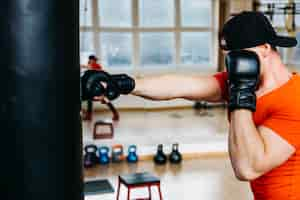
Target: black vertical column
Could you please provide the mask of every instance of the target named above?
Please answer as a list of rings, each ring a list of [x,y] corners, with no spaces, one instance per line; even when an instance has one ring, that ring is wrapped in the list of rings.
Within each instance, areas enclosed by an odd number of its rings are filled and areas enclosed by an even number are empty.
[[[79,56],[79,0],[2,0],[0,8],[0,141],[0,199],[53,200],[77,200],[82,199],[81,137],[80,104],[80,79]]]

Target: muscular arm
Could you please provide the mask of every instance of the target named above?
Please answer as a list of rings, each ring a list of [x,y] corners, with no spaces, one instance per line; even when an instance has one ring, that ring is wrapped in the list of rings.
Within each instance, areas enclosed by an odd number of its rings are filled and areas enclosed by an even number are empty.
[[[150,77],[140,79],[136,79],[136,85],[135,89],[132,94],[138,96],[153,100],[169,100],[177,98],[182,98],[190,100],[203,100],[210,101],[214,102],[222,100],[221,95],[221,91],[218,83],[216,79],[212,76],[194,76],[172,75],[164,75],[160,76]]]
[[[234,171],[238,179],[247,181],[252,180],[264,174],[274,168],[282,164],[295,152],[295,148],[290,144],[270,129],[266,127],[260,127],[256,128],[252,118],[252,113],[247,110],[242,109],[231,112],[231,118],[229,140],[229,151],[230,157]]]

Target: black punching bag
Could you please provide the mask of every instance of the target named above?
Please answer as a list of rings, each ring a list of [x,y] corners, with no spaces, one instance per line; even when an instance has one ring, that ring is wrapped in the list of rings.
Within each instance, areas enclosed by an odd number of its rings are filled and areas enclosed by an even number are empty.
[[[0,119],[1,123],[0,132],[1,137],[0,152],[0,199],[39,200],[76,200],[83,199],[83,192],[81,154],[82,150],[81,141],[80,98],[79,36],[79,0],[2,0],[0,8],[0,111]]]

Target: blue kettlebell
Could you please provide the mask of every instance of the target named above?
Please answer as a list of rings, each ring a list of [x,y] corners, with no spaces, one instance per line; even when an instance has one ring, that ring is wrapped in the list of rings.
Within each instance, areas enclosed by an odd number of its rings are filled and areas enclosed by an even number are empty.
[[[99,158],[99,162],[100,164],[105,165],[109,163],[110,162],[109,155],[109,148],[106,146],[101,146],[103,147],[99,147],[98,150]]]
[[[136,163],[138,161],[138,157],[136,152],[137,150],[137,149],[136,145],[130,145],[128,148],[128,152],[127,161],[130,163]]]

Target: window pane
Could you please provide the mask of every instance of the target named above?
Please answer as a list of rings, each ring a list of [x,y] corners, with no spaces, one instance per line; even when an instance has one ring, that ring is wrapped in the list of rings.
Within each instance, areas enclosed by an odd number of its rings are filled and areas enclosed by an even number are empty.
[[[80,0],[80,26],[92,26],[92,1],[90,0]]]
[[[139,2],[140,26],[147,27],[151,27],[174,26],[174,8],[175,10],[174,4],[174,0],[157,0],[153,1],[149,0],[140,0]]]
[[[285,53],[286,48],[281,47],[277,47],[277,49],[284,63],[286,63],[287,62],[285,54],[286,52]]]
[[[94,36],[92,32],[80,32],[80,63],[82,63],[87,64],[89,54],[90,55],[95,53],[94,40],[93,36]]]
[[[286,62],[293,64],[300,64],[300,33],[299,31],[296,35],[296,37],[298,42],[297,46],[291,49],[287,49],[288,53],[289,52],[287,57],[288,61]]]
[[[99,7],[100,21],[100,26],[119,27],[128,27],[132,25],[131,14],[132,11],[131,0],[99,0],[98,3]]]
[[[280,2],[277,1],[279,0],[260,0],[261,5],[258,8],[259,11],[264,12],[272,13],[272,11],[275,12],[272,17],[268,14],[265,15],[270,19],[270,20],[273,25],[274,26],[278,27],[282,27],[285,26],[285,15],[281,14],[277,14],[279,13],[283,13],[284,12],[281,8],[286,6],[283,4],[286,4],[290,1],[286,0],[280,0]]]
[[[165,65],[172,64],[173,62],[173,56],[175,47],[174,46],[174,34],[172,33],[142,33],[141,36],[141,42],[140,40],[141,48],[141,65],[145,66],[146,65]]]
[[[275,27],[284,27],[285,25],[285,19],[284,15],[274,15],[273,18],[273,20],[271,20],[272,25]],[[268,17],[269,19],[271,18],[269,17]]]
[[[297,33],[296,38],[298,42],[298,45],[296,47],[292,48],[277,47],[279,53],[282,59],[285,64],[300,64],[300,57],[299,59],[300,53],[299,49],[300,47],[299,43],[300,39],[300,33]],[[289,36],[289,35],[286,31],[280,32],[278,30],[277,34],[283,36]]]
[[[182,26],[186,26],[191,27],[189,26],[196,27],[210,27],[211,25],[211,20],[212,12],[211,14],[212,6],[212,0],[181,0],[182,15]]]
[[[296,15],[295,18],[295,23],[297,27],[300,27],[300,15]]]
[[[102,58],[101,61],[104,65],[104,67],[126,67],[130,66],[132,63],[131,59],[132,55],[132,35],[129,33],[101,33],[100,37],[101,51]]]
[[[273,24],[272,22],[273,26],[278,26],[276,27],[281,26],[281,27],[285,26],[285,19],[284,15],[274,15]]]
[[[277,47],[276,47],[278,51],[278,54],[279,52],[281,58],[284,63],[288,63],[287,54],[286,50],[291,48]],[[277,31],[277,34],[281,36],[286,36],[288,35],[287,32],[283,31],[284,32],[280,31]]]
[[[181,55],[181,63],[186,64],[201,64],[205,63],[206,64],[210,62],[210,55],[211,37],[211,33],[209,32],[184,32],[186,33],[182,33]]]
[[[269,3],[287,3],[290,1],[288,0],[259,0],[259,2],[264,4]]]

